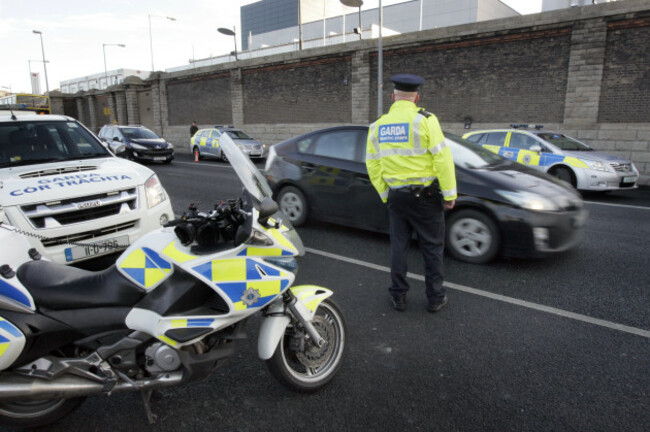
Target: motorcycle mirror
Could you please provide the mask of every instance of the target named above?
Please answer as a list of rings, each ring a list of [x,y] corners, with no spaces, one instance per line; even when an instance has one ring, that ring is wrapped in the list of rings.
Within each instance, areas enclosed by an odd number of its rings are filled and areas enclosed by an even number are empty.
[[[269,217],[276,213],[279,209],[277,203],[272,199],[268,197],[264,197],[260,204],[259,213],[259,219],[260,223],[265,224]]]

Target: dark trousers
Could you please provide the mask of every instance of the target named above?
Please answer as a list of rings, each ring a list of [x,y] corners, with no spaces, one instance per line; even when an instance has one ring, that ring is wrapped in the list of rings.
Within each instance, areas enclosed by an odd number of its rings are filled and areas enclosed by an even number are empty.
[[[426,192],[417,197],[410,193],[408,190],[390,190],[387,201],[388,205],[390,222],[391,258],[391,279],[392,283],[389,291],[393,296],[406,294],[409,288],[407,277],[407,256],[413,234],[415,230],[425,265],[425,280],[426,294],[430,304],[437,304],[441,302],[446,292],[443,282],[443,258],[445,229],[444,212],[442,205],[442,199],[437,191]]]

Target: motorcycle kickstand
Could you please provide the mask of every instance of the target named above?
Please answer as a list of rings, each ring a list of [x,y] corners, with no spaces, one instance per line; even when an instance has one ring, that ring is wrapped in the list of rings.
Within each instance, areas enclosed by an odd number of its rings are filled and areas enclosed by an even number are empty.
[[[158,416],[152,412],[150,404],[151,397],[153,393],[154,389],[148,389],[141,392],[145,410],[150,425],[154,424]]]

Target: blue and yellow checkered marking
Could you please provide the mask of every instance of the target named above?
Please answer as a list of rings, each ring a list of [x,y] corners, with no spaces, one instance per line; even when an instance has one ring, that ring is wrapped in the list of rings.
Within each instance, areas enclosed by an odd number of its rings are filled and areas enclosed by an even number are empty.
[[[235,259],[217,260],[196,266],[192,269],[214,283],[224,292],[233,303],[236,310],[242,310],[251,307],[260,307],[269,302],[284,290],[290,284],[286,273],[272,267],[251,259],[239,258]],[[249,306],[241,301],[244,294],[249,288],[258,292],[260,297],[257,301]],[[266,278],[274,278],[269,280]]]
[[[144,247],[133,251],[120,263],[120,268],[137,283],[146,288],[150,288],[156,285],[168,277],[172,270],[172,264],[161,258],[158,253],[149,248]]]
[[[22,338],[23,336],[22,332],[12,324],[5,320],[0,317],[0,329],[8,333],[12,336],[16,338]],[[10,339],[0,334],[0,358],[4,354],[11,343]]]
[[[0,296],[3,296],[28,307],[32,306],[31,302],[28,296],[21,291],[17,288],[5,281],[0,278]]]
[[[285,289],[289,283],[289,279],[282,279],[278,280],[249,282],[217,283],[217,285],[232,301],[236,310],[244,310],[250,308],[257,308],[262,307],[271,301]],[[261,295],[255,303],[248,305],[241,300],[245,293],[249,289],[256,290]]]

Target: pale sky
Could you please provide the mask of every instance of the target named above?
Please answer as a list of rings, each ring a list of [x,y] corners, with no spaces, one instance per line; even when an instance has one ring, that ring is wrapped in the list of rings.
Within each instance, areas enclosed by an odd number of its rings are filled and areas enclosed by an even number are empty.
[[[31,93],[29,71],[41,72],[41,91],[45,91],[45,76],[43,71],[41,39],[33,30],[41,31],[47,66],[47,74],[50,91],[59,88],[60,81],[103,72],[105,51],[107,71],[122,68],[149,71],[152,63],[150,41],[153,45],[153,62],[155,71],[188,64],[190,58],[198,59],[227,54],[235,48],[233,38],[216,32],[219,27],[240,27],[240,7],[258,0],[114,0],[108,1],[86,0],[0,0],[0,90],[10,90],[15,93]],[[540,12],[542,0],[501,0],[522,14]],[[364,0],[363,10],[378,7],[378,0]],[[405,0],[382,0],[383,7]],[[125,44],[124,48],[117,46],[103,44]],[[148,31],[151,20],[151,39]],[[164,18],[173,17],[175,21]]]

